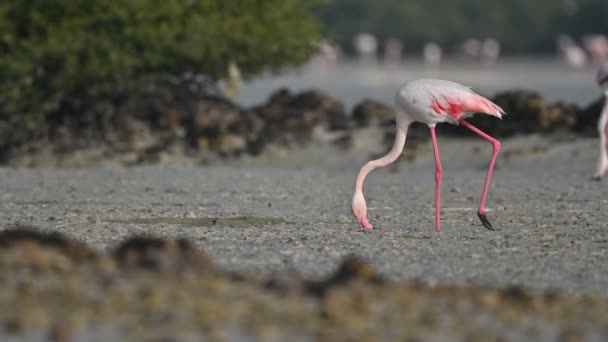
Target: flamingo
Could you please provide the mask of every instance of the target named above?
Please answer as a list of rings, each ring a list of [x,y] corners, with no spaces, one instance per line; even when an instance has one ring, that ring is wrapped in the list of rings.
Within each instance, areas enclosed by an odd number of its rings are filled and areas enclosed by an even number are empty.
[[[485,213],[485,202],[490,181],[496,160],[501,146],[500,142],[477,128],[463,119],[471,116],[475,113],[483,113],[500,118],[505,113],[500,107],[489,100],[475,93],[469,88],[454,82],[435,79],[418,79],[410,82],[401,87],[395,97],[396,121],[396,136],[391,150],[383,157],[368,162],[360,170],[355,182],[355,190],[352,201],[352,211],[360,227],[365,230],[374,229],[367,217],[367,207],[363,192],[363,184],[366,176],[373,170],[379,167],[383,167],[395,161],[400,155],[403,150],[409,126],[415,121],[423,123],[429,126],[435,161],[436,169],[435,175],[436,189],[435,195],[436,207],[435,227],[437,232],[441,230],[440,217],[440,202],[442,175],[443,173],[436,139],[435,128],[436,124],[444,122],[463,125],[491,143],[493,147],[493,151],[485,181],[477,214],[485,228],[494,230]]]
[[[597,166],[596,171],[592,179],[595,180],[600,180],[605,174],[608,169],[608,157],[607,144],[608,118],[608,63],[605,63],[599,68],[596,79],[599,86],[604,90],[605,94],[606,102],[604,106],[598,123],[598,127],[600,138],[600,153]]]

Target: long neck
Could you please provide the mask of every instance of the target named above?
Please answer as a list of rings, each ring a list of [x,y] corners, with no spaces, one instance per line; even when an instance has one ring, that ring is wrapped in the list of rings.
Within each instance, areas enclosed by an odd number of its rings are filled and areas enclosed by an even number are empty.
[[[355,187],[355,193],[362,193],[363,189],[363,183],[366,176],[373,170],[379,167],[383,167],[395,161],[399,157],[403,150],[405,144],[407,132],[411,121],[398,117],[397,121],[396,134],[392,148],[386,155],[378,159],[370,161],[363,166],[360,171],[356,180]]]

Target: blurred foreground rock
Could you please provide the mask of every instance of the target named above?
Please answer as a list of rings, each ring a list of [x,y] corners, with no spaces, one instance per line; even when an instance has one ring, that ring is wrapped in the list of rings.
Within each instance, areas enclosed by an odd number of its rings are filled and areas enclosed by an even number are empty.
[[[107,254],[102,254],[62,236],[22,226],[0,232],[0,324],[0,339],[71,340],[315,340],[425,340],[440,336],[448,340],[488,341],[499,340],[603,340],[607,338],[608,302],[603,298],[574,296],[552,292],[533,294],[518,286],[498,289],[475,286],[453,286],[431,287],[425,285],[389,282],[364,261],[355,257],[346,257],[335,273],[324,279],[307,279],[292,275],[286,283],[279,278],[267,279],[253,275],[228,273],[215,268],[207,256],[186,240],[167,240],[156,238],[133,238],[122,243]]]
[[[0,123],[0,163],[25,166],[60,165],[74,155],[85,165],[95,164],[107,159],[117,160],[124,165],[161,163],[178,158],[203,162],[217,158],[231,158],[247,155],[257,156],[269,147],[286,151],[311,144],[332,145],[340,149],[350,149],[361,131],[375,126],[384,132],[382,142],[377,148],[379,156],[391,147],[394,136],[394,113],[391,106],[371,99],[365,99],[355,106],[350,115],[339,100],[316,90],[293,93],[287,89],[279,89],[265,102],[251,108],[244,108],[222,97],[193,91],[185,86],[173,85],[170,92],[166,87],[152,90],[145,95],[144,105],[137,105],[127,97],[114,103],[99,104],[83,115],[58,115],[49,119],[49,123],[43,127],[25,129]],[[507,115],[501,120],[479,114],[468,120],[489,134],[498,137],[508,137],[518,134],[545,133],[561,130],[586,135],[595,135],[597,119],[603,103],[602,98],[583,109],[567,103],[547,103],[538,92],[518,90],[500,93],[492,99],[506,111]],[[414,159],[416,144],[429,138],[426,125],[414,124],[409,131],[405,159]],[[438,130],[443,133],[461,136],[472,136],[472,132],[454,125],[439,125]]]

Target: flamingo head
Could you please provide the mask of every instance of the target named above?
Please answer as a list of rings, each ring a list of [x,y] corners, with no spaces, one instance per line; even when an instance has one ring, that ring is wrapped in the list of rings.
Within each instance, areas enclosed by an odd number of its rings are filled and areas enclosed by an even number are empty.
[[[355,192],[352,202],[352,211],[359,225],[363,229],[372,229],[374,228],[372,224],[370,224],[367,218],[367,208],[365,200],[362,192]]]

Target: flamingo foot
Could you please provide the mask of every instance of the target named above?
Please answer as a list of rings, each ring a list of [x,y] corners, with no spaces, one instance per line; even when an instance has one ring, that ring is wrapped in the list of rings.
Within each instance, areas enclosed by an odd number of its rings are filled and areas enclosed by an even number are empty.
[[[370,230],[374,229],[374,226],[370,223],[366,217],[363,217],[357,220],[359,225],[361,229],[366,230]]]
[[[598,174],[594,175],[591,179],[593,181],[601,181],[602,177],[601,175],[596,175]]]
[[[477,214],[483,225],[486,229],[491,230],[495,230],[487,218],[486,214],[481,212],[477,212],[479,213]]]

